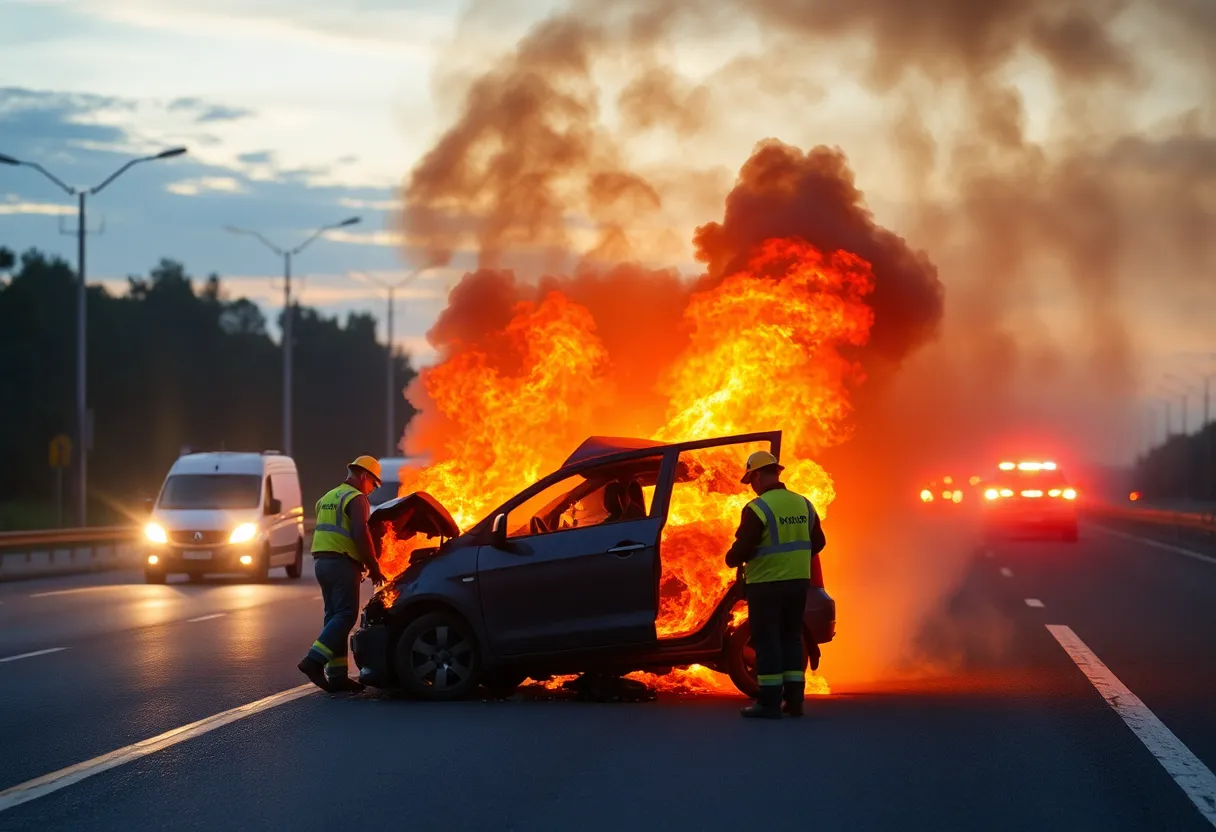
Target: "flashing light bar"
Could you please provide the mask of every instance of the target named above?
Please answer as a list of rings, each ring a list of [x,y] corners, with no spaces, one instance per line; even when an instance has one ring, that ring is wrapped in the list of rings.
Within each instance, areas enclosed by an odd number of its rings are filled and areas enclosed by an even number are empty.
[[[1011,462],[1002,462],[999,466],[1000,470],[1005,471],[1010,471],[1015,469],[1015,464]]]
[[[1005,471],[1019,470],[1024,471],[1053,471],[1057,470],[1057,464],[1052,461],[1023,461],[1018,463],[1008,462],[1002,462],[999,466],[1000,470]]]
[[[1028,498],[1039,498],[1043,496],[1043,491],[1036,489],[1032,489],[1030,490],[1025,490],[1021,491],[1021,496]]]

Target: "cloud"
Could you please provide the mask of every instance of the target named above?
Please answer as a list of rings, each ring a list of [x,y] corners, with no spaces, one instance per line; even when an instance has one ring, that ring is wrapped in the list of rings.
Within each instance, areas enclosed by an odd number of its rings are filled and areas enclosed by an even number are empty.
[[[247,118],[257,115],[250,109],[208,103],[195,97],[177,98],[168,104],[167,109],[172,112],[185,112],[193,116],[195,122],[202,123],[224,121],[233,121]]]
[[[237,159],[240,163],[250,165],[267,165],[272,163],[275,158],[273,152],[266,150],[238,154]]]
[[[165,189],[171,193],[187,196],[195,196],[203,193],[212,192],[239,193],[245,190],[244,185],[234,177],[228,176],[219,176],[217,177],[204,177],[174,182],[169,184]]]
[[[0,201],[0,215],[27,215],[68,216],[75,215],[78,209],[76,205],[23,201],[15,194],[6,194]]]

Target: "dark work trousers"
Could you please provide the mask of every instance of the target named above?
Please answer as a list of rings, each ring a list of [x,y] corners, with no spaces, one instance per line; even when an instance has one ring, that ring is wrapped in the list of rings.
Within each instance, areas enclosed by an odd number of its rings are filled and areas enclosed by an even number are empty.
[[[324,607],[324,624],[322,632],[309,651],[309,656],[325,664],[326,676],[332,678],[347,675],[347,652],[350,633],[357,620],[362,572],[361,565],[348,556],[335,553],[318,553],[315,557],[314,571],[322,592]]]
[[[751,641],[755,651],[757,676],[761,689],[760,701],[768,705],[779,699],[784,684],[787,701],[794,698],[801,700],[804,687],[803,618],[810,584],[810,580],[800,579],[748,584],[746,590]]]

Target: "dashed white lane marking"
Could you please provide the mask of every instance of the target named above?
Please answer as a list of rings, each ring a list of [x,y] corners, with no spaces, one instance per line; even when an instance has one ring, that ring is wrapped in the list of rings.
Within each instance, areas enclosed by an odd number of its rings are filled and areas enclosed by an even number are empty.
[[[202,735],[228,724],[303,697],[318,689],[310,682],[171,730],[159,735],[9,788],[0,792],[0,813],[72,785],[94,775],[133,761]]]
[[[200,622],[219,618],[227,615],[228,614],[223,612],[187,619],[188,623]]]
[[[1025,598],[1025,603],[1028,607],[1037,608],[1044,608],[1045,606],[1043,602],[1039,599],[1035,598]]]
[[[30,594],[28,597],[33,598],[40,598],[81,593],[114,588],[118,585],[100,585],[98,586],[92,586],[42,592]]]
[[[1063,625],[1046,625],[1047,628],[1103,697],[1160,763],[1210,823],[1216,827],[1216,776],[1147,708],[1079,638],[1070,627]]]
[[[1122,532],[1104,526],[1096,525],[1092,527],[1107,534],[1178,554],[1211,564],[1216,566],[1216,557],[1210,556],[1181,547],[1155,540]]]
[[[1013,573],[1011,569],[1007,567],[1003,567],[1000,569],[1000,573],[1004,578],[1009,578],[1013,577]]]
[[[57,647],[35,651],[8,657],[0,658],[0,663],[6,663],[24,659],[60,652],[69,648]]]

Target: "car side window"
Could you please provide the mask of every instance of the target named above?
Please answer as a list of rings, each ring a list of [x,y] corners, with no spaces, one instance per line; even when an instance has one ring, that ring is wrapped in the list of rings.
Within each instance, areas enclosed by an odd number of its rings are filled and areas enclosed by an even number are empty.
[[[507,514],[508,538],[551,533],[643,518],[648,516],[651,503],[647,493],[652,493],[662,462],[661,454],[621,465],[592,469],[560,479],[529,498]]]

